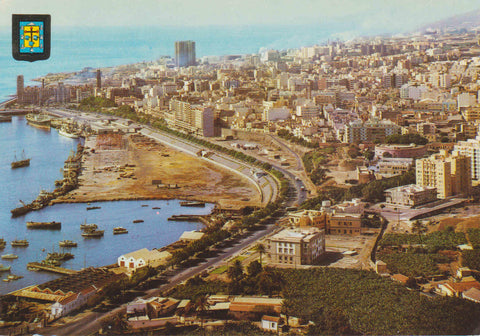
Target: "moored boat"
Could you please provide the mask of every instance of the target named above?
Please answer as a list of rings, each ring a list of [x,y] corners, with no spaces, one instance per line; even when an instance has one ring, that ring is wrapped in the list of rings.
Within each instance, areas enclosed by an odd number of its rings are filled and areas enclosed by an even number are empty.
[[[60,241],[59,244],[60,247],[77,247],[77,243],[71,240],[62,240],[64,241]]]
[[[10,271],[11,267],[12,266],[5,266],[2,264],[0,264],[0,272],[3,272]]]
[[[51,123],[50,125],[51,119],[48,115],[44,114],[36,114],[30,113],[26,115],[26,119],[29,124],[33,126],[41,128],[50,129]]]
[[[92,210],[99,209],[102,207],[98,206],[93,206],[91,207],[87,207],[86,210]]]
[[[12,280],[17,280],[23,278],[23,276],[11,274],[7,276],[7,279]]]
[[[51,252],[47,254],[46,262],[47,261],[51,260],[58,261],[63,261],[68,260],[74,258],[74,256],[72,253],[66,252]]]
[[[181,206],[194,207],[205,207],[205,202],[195,201],[181,201],[180,204]]]
[[[11,168],[13,169],[18,168],[25,167],[30,165],[30,158],[26,158],[24,151],[22,151],[22,158],[19,160],[17,159],[16,154],[15,154],[13,163],[12,161],[11,164]]]
[[[128,233],[128,230],[126,228],[120,227],[117,227],[113,228],[113,234],[124,234]]]
[[[15,240],[11,241],[11,246],[14,247],[27,247],[29,246],[29,242],[26,240]]]
[[[57,230],[61,229],[61,222],[57,222],[53,221],[49,222],[33,222],[31,221],[26,223],[27,227],[27,228],[32,229],[57,229]]]
[[[100,230],[95,229],[91,230],[85,230],[81,235],[82,237],[87,238],[98,238],[103,237],[104,233],[104,230]]]
[[[6,244],[6,241],[2,238],[0,238],[0,249],[1,249],[5,248]]]
[[[13,254],[4,254],[6,255],[2,255],[1,258],[4,259],[10,260],[15,259],[19,258],[18,257],[17,255]]]
[[[98,228],[97,224],[92,224],[94,223],[90,224],[84,223],[85,224],[81,224],[80,227],[81,230],[93,230]]]
[[[67,127],[63,127],[59,130],[59,134],[66,137],[76,139],[80,136],[79,135],[73,132],[69,129]]]

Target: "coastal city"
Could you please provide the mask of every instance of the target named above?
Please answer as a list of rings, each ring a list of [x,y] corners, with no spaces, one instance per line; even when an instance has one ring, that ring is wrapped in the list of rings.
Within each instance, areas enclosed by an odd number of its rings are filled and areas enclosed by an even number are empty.
[[[63,158],[62,177],[32,200],[9,210],[12,218],[20,219],[59,205],[79,205],[89,214],[101,212],[105,202],[130,201],[139,205],[122,221],[111,227],[72,215],[67,222],[23,220],[31,234],[76,230],[82,241],[65,234],[49,241],[58,251],[48,252],[43,260],[29,260],[25,271],[17,267],[18,251],[31,248],[29,239],[0,240],[2,286],[13,286],[1,296],[0,334],[84,335],[113,334],[140,335],[241,335],[480,334],[480,37],[477,28],[433,27],[421,32],[395,36],[367,37],[284,50],[262,48],[258,53],[196,57],[196,40],[178,40],[172,47],[175,55],[144,62],[101,68],[86,67],[76,72],[50,73],[35,79],[36,85],[27,85],[22,73],[16,77],[16,94],[0,104],[0,123],[21,123],[74,140],[75,150]],[[168,222],[193,224],[171,243],[132,247],[136,229],[156,239],[153,224],[138,209],[160,213],[176,201],[181,212],[169,215]],[[125,239],[119,254],[112,256],[107,243],[100,253],[114,258],[114,263],[105,262],[100,266],[66,267],[83,241],[101,242],[107,239]],[[29,170],[34,161],[29,152],[16,153],[10,170]],[[47,281],[14,287],[17,282],[44,271],[54,277]]]

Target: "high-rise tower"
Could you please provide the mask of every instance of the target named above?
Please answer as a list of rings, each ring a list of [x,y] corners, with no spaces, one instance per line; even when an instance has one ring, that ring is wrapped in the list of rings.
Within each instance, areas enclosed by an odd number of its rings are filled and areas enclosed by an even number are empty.
[[[97,69],[96,76],[96,86],[99,90],[101,87],[101,70],[99,69]]]
[[[17,78],[17,98],[19,102],[22,102],[23,98],[24,90],[24,76],[22,75],[18,75]]]
[[[188,40],[190,41],[175,41],[175,63],[177,67],[182,67],[195,65],[196,62],[195,43],[196,42]]]

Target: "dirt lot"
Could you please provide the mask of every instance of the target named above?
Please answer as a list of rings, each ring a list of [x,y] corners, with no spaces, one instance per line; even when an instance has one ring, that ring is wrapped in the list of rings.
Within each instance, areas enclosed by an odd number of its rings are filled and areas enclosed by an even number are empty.
[[[430,217],[423,222],[427,223],[431,223],[428,226],[430,232],[434,231],[441,230],[448,226],[455,226],[456,231],[460,231],[465,232],[470,228],[480,228],[480,204],[469,204],[463,207],[452,209],[447,213],[435,216]]]
[[[88,138],[85,143],[86,148],[82,164],[82,171],[79,181],[79,188],[59,199],[55,202],[84,202],[137,199],[187,199],[218,203],[223,208],[237,208],[249,205],[258,207],[260,199],[259,194],[254,185],[245,178],[198,158],[180,152],[140,135],[123,136],[122,140],[108,141],[94,137]]]

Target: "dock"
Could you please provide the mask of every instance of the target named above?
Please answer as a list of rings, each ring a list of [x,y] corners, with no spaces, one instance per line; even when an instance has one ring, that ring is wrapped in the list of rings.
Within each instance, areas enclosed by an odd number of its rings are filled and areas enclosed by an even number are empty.
[[[66,275],[72,275],[77,273],[78,271],[73,270],[55,266],[47,265],[41,264],[43,263],[34,262],[30,262],[29,264],[28,262],[28,267],[34,267],[39,269],[40,270]]]
[[[209,223],[207,219],[206,219],[204,215],[173,215],[166,220],[171,221],[182,221],[197,222],[201,222],[206,225],[210,224]]]

